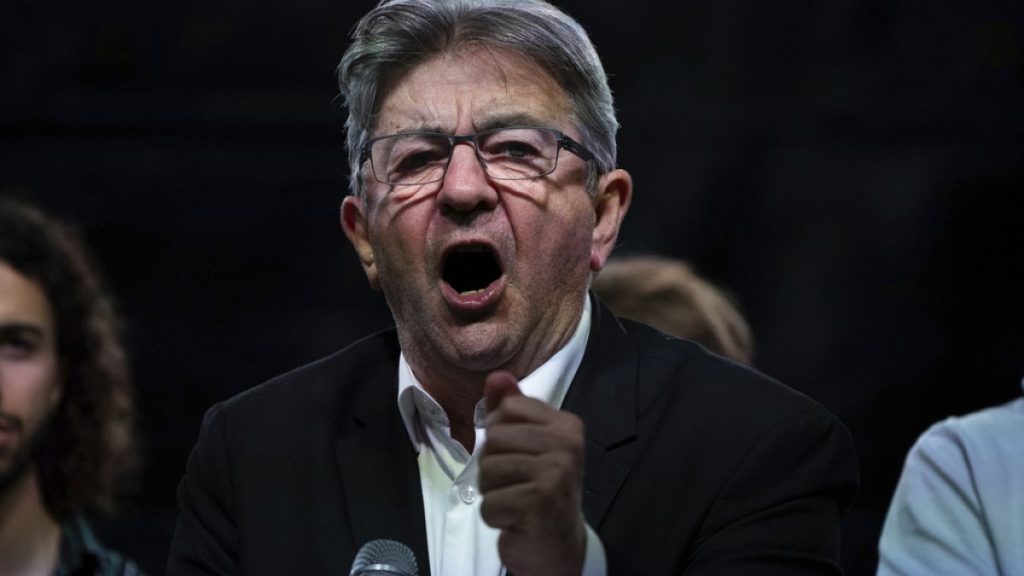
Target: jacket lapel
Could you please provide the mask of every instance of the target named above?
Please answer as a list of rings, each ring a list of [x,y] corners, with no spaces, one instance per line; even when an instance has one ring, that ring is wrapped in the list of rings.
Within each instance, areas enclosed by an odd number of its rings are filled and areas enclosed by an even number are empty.
[[[385,538],[406,544],[415,553],[420,574],[429,575],[429,562],[423,506],[416,452],[409,439],[397,406],[397,362],[384,364],[364,385],[353,410],[351,427],[336,444],[335,452],[355,550],[371,540]]]
[[[586,352],[563,403],[563,408],[580,416],[585,421],[586,437],[583,507],[586,520],[593,528],[597,529],[629,471],[636,454],[627,447],[636,437],[636,385],[637,353],[629,337],[616,319],[597,299],[592,297],[592,324]]]

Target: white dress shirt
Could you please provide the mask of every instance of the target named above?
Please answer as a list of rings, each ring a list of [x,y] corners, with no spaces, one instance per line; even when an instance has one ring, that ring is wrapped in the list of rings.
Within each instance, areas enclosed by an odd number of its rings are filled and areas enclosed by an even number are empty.
[[[487,436],[483,423],[486,415],[485,402],[482,398],[475,407],[475,445],[471,454],[452,437],[447,413],[426,391],[413,373],[403,352],[400,358],[398,380],[398,405],[410,439],[417,450],[431,572],[434,576],[489,575],[498,576],[505,573],[497,549],[498,530],[486,525],[480,515],[481,497],[478,486],[478,456]],[[553,407],[560,406],[583,357],[591,323],[590,298],[585,298],[584,309],[579,323],[569,342],[546,362],[518,383],[524,395],[538,399]],[[606,573],[606,560],[602,544],[591,528],[587,525],[586,557],[583,574],[598,576]]]

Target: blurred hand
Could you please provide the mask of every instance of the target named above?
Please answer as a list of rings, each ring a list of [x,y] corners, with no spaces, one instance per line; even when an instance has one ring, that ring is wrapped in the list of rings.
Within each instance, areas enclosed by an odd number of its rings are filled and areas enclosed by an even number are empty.
[[[488,412],[486,438],[479,464],[479,485],[484,498],[481,509],[483,521],[501,531],[498,543],[499,554],[506,567],[517,576],[558,575],[579,575],[582,571],[586,545],[586,530],[581,510],[584,451],[584,428],[582,420],[574,414],[558,411],[537,400],[524,396],[519,389],[517,378],[506,372],[494,372],[487,377],[484,391]]]

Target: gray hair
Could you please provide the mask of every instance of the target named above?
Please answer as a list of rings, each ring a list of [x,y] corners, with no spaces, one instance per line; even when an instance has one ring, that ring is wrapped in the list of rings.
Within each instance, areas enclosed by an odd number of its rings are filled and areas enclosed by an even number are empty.
[[[352,32],[352,41],[337,69],[340,91],[350,113],[346,122],[348,152],[351,171],[350,186],[353,193],[362,195],[360,160],[362,146],[370,137],[380,101],[406,73],[433,57],[467,46],[484,46],[500,49],[524,57],[549,73],[567,95],[571,104],[573,121],[582,141],[595,155],[596,170],[591,169],[587,188],[594,191],[597,174],[614,170],[616,163],[616,133],[618,128],[612,96],[603,67],[594,47],[582,26],[568,15],[543,0],[384,0],[361,19]]]

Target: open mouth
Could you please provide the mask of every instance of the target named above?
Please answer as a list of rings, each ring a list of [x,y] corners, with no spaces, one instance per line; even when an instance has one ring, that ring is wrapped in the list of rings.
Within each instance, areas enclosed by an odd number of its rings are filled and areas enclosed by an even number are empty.
[[[445,257],[442,269],[442,279],[458,293],[464,295],[468,295],[481,292],[501,277],[503,273],[500,262],[497,256],[489,246],[481,245],[464,245],[456,248],[449,252]]]

